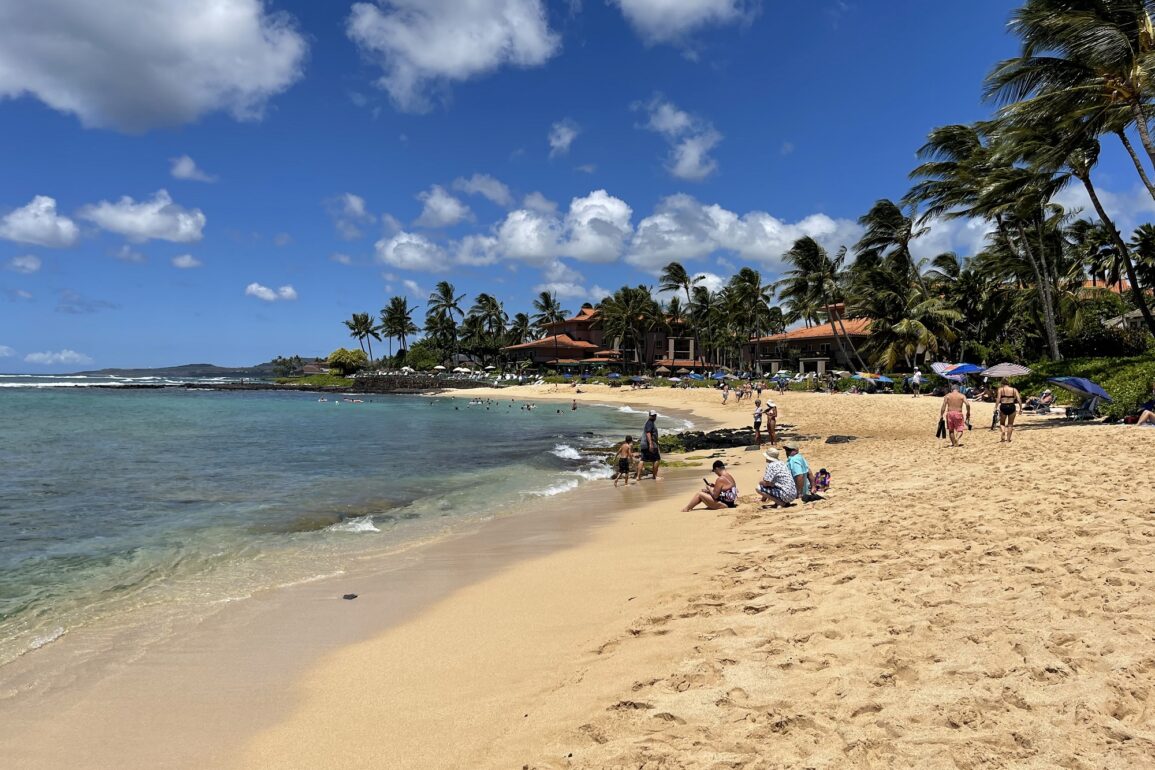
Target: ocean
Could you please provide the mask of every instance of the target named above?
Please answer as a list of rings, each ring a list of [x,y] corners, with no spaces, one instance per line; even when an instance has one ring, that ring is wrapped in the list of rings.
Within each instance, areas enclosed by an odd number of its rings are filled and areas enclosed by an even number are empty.
[[[374,560],[384,568],[409,547],[495,516],[530,515],[549,499],[611,474],[603,460],[610,444],[626,433],[639,434],[646,417],[627,408],[542,402],[532,409],[510,399],[470,403],[467,390],[455,399],[394,395],[341,396],[263,391],[147,390],[90,387],[124,379],[0,376],[0,668],[86,627],[166,624],[269,589],[341,574],[352,565]],[[658,425],[666,431],[684,424],[662,418]]]

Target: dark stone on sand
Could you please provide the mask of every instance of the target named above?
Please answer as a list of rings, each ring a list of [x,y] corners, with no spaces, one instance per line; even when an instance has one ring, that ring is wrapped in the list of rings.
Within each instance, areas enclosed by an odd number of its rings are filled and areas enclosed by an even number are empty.
[[[347,600],[353,600],[359,597],[354,593],[343,594],[342,599]]]
[[[752,428],[731,429],[727,428],[707,432],[697,431],[687,431],[676,435],[674,439],[680,443],[685,452],[750,446],[756,443],[755,433]],[[777,432],[780,439],[787,435],[793,426],[780,424],[777,428]],[[767,433],[764,429],[762,435],[764,441],[768,440]]]
[[[850,442],[856,440],[857,436],[845,435],[830,435],[825,441],[826,444],[841,444]]]

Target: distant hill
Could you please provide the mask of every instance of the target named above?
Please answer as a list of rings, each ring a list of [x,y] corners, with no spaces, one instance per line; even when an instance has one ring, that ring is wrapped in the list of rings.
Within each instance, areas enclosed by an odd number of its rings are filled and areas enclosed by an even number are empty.
[[[121,377],[167,377],[171,378],[192,377],[242,377],[269,378],[274,376],[273,366],[272,362],[267,362],[249,367],[223,367],[204,363],[155,368],[108,368],[92,371],[75,372],[80,375],[105,375]]]

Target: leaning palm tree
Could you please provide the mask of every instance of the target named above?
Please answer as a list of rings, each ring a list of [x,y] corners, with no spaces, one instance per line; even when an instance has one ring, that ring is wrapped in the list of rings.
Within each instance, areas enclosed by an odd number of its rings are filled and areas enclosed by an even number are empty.
[[[357,338],[363,352],[366,350],[366,342],[368,345],[368,359],[373,360],[371,339],[381,340],[377,328],[374,324],[370,313],[354,313],[349,320],[344,321],[345,326],[349,329],[351,337]]]
[[[702,275],[691,276],[680,263],[675,261],[667,264],[663,269],[659,278],[659,290],[671,292],[681,290],[685,293],[687,305],[692,305],[691,291],[704,279]],[[694,338],[695,352],[699,347],[699,341],[695,331]]]
[[[913,241],[930,230],[926,226],[921,226],[912,215],[908,215],[895,203],[887,199],[881,199],[874,204],[868,213],[859,218],[858,224],[864,228],[864,233],[854,247],[856,253],[875,252],[883,257],[890,254],[908,268],[912,277],[925,294],[927,287],[909,247]]]
[[[437,333],[439,344],[449,352],[451,357],[455,355],[457,347],[457,319],[465,317],[460,305],[466,294],[457,295],[454,286],[447,281],[440,281],[436,285],[428,300],[426,312],[426,332]]]
[[[535,313],[532,317],[532,321],[539,334],[544,334],[545,328],[548,324],[561,322],[569,315],[569,311],[562,308],[555,292],[542,290],[532,303]]]
[[[832,259],[826,251],[816,240],[808,235],[796,240],[789,251],[784,254],[784,260],[793,266],[775,286],[780,290],[784,288],[807,293],[819,299],[825,309],[836,342],[845,361],[852,363],[857,362],[859,370],[867,370],[866,366],[846,331],[842,318],[845,313],[836,313],[834,306],[840,302],[845,303],[841,288],[842,280],[841,271],[846,255],[845,247]]]

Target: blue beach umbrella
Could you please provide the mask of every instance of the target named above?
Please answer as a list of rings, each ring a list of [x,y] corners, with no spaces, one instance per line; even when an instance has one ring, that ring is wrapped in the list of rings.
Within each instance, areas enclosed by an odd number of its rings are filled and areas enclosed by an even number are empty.
[[[872,379],[874,379],[879,382],[888,383],[893,383],[894,381],[893,379],[882,375],[878,375]]]
[[[611,372],[608,376],[609,379],[617,379],[621,377],[620,373],[616,372]]]
[[[949,369],[947,373],[952,376],[960,375],[964,375],[976,373],[983,371],[983,367],[969,363],[959,363]]]
[[[1047,381],[1053,383],[1078,395],[1085,399],[1093,396],[1107,402],[1112,402],[1110,395],[1099,385],[1085,378],[1066,376],[1050,378]]]
[[[687,376],[688,379],[692,379],[698,381],[702,381],[706,378],[699,373],[692,373]]]
[[[721,380],[726,378],[726,374],[720,371],[713,374],[712,378],[716,380]]]

